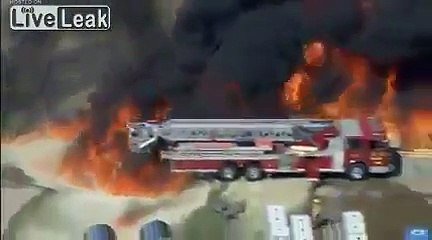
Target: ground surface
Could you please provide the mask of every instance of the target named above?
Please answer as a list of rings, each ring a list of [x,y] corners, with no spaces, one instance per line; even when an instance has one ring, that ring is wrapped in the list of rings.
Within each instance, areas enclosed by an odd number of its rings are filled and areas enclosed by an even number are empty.
[[[99,223],[114,224],[118,218],[133,209],[138,213],[136,222],[128,226],[115,226],[120,240],[138,239],[137,232],[141,225],[153,219],[158,218],[173,224],[175,237],[180,240],[223,239],[225,229],[230,239],[243,240],[254,240],[263,239],[265,223],[264,208],[265,204],[283,204],[292,212],[305,212],[305,200],[309,198],[309,183],[302,179],[270,179],[255,183],[248,183],[241,180],[226,186],[216,182],[199,182],[178,196],[166,196],[156,200],[127,197],[113,197],[103,193],[72,188],[58,180],[55,175],[46,173],[53,170],[61,157],[67,144],[53,139],[37,139],[18,146],[2,146],[2,171],[8,166],[17,166],[25,171],[11,170],[10,177],[2,182],[2,223],[9,223],[1,228],[4,239],[13,240],[41,239],[48,240],[78,240],[89,225]],[[432,225],[432,209],[426,200],[432,192],[432,159],[406,159],[404,168],[405,172],[402,177],[391,179],[371,179],[364,182],[354,183],[342,180],[329,180],[328,185],[319,190],[318,194],[324,198],[324,211],[329,217],[338,218],[340,211],[358,209],[366,214],[370,239],[401,239],[401,233],[406,225]],[[243,200],[247,202],[246,212],[228,225],[221,218],[213,209],[221,195],[233,202]],[[38,185],[51,188],[42,190]]]

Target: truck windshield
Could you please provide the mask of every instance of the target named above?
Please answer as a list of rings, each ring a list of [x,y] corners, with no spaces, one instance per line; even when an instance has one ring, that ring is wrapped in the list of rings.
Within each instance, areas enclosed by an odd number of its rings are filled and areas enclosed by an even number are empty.
[[[362,146],[360,139],[352,138],[348,138],[347,140],[347,144],[349,149],[360,149]]]
[[[370,148],[373,149],[379,149],[386,148],[387,146],[387,142],[381,141],[370,141]]]

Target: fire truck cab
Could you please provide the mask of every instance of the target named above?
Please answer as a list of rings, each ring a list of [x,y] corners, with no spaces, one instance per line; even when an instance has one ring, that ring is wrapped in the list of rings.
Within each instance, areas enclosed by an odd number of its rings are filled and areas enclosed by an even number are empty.
[[[346,177],[352,180],[361,180],[367,178],[369,174],[389,174],[401,165],[400,160],[389,146],[384,129],[378,119],[372,118],[356,119],[324,120],[312,119],[173,119],[160,123],[133,123],[128,125],[129,129],[130,150],[136,152],[141,152],[153,143],[164,142],[160,153],[162,161],[168,161],[172,171],[179,172],[216,173],[221,180],[231,181],[242,175],[249,181],[259,180],[269,174],[280,173],[305,173],[308,178],[319,178],[321,172],[344,173]]]
[[[295,169],[302,171],[320,172],[324,172],[345,173],[348,178],[352,180],[361,180],[367,178],[369,173],[378,174],[386,174],[394,170],[392,151],[385,136],[385,133],[378,124],[377,119],[340,119],[335,124],[338,131],[338,136],[330,138],[325,138],[318,133],[314,136],[321,140],[321,145],[310,148],[306,148],[301,145],[294,145],[289,148],[287,155],[293,155],[292,160]],[[315,177],[313,173],[311,177]]]

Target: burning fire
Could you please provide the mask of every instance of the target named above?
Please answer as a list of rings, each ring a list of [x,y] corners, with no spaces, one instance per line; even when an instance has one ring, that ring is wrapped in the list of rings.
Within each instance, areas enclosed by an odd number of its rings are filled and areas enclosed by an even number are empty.
[[[82,116],[74,121],[63,123],[52,123],[48,125],[49,136],[70,140],[76,139],[76,143],[69,151],[64,158],[58,173],[65,178],[68,182],[78,186],[107,192],[114,195],[131,195],[138,196],[155,197],[165,193],[179,192],[185,188],[189,181],[188,175],[170,173],[168,169],[158,160],[156,156],[152,159],[145,159],[144,156],[133,156],[128,150],[127,131],[125,126],[127,121],[138,114],[138,110],[130,104],[124,104],[117,111],[111,122],[105,137],[102,141],[95,141],[91,136],[89,125],[89,118]]]
[[[408,146],[412,148],[428,149],[432,149],[432,112],[428,111],[416,110],[412,111],[406,125],[401,128],[402,135],[407,137],[406,141]]]
[[[301,110],[302,107],[301,102],[301,98],[300,91],[301,85],[305,76],[305,75],[299,72],[295,72],[287,82],[285,82],[285,100],[288,106],[295,110]]]
[[[396,79],[396,68],[391,68],[388,73],[386,91],[381,100],[381,103],[377,106],[363,106],[361,99],[356,99],[354,96],[368,97],[367,89],[369,73],[371,67],[366,58],[350,55],[345,55],[336,49],[327,49],[322,42],[313,42],[306,45],[304,49],[304,54],[305,64],[288,79],[284,86],[284,102],[294,112],[310,115],[310,104],[307,103],[313,98],[310,93],[310,84],[314,82],[307,73],[307,68],[312,67],[321,67],[327,60],[326,56],[331,56],[331,59],[340,64],[351,76],[351,85],[341,94],[336,102],[324,104],[318,110],[313,113],[314,117],[339,118],[354,117],[360,114],[376,115],[382,119],[390,138],[395,141],[401,140],[396,138],[403,138],[402,146],[410,148],[432,148],[432,116],[432,112],[428,111],[419,111],[415,110],[411,112],[408,121],[400,122],[400,114],[398,109],[394,103],[395,93],[393,86]],[[331,51],[331,55],[325,53]]]
[[[307,65],[316,66],[322,66],[325,60],[325,50],[326,50],[323,43],[319,42],[313,42],[304,46],[304,58]]]
[[[307,89],[311,79],[307,73],[303,68],[301,68],[293,74],[284,85],[284,101],[288,107],[293,110],[298,111],[302,110],[306,98],[305,93],[308,89]],[[304,57],[306,66],[313,66],[317,67],[321,66],[325,61],[325,49],[324,45],[320,42],[312,42],[304,46]]]

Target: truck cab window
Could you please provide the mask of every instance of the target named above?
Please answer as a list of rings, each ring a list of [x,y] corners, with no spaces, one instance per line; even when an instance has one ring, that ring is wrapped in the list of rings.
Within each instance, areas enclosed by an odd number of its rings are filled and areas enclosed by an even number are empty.
[[[388,145],[384,142],[380,141],[371,141],[369,142],[370,146],[371,149],[375,149],[386,148],[387,146]]]
[[[347,140],[348,148],[351,149],[360,149],[361,147],[361,141],[358,139],[352,138],[348,138]]]

